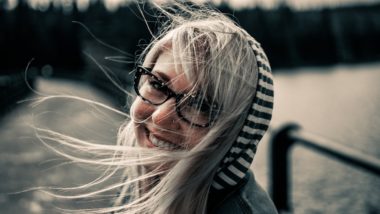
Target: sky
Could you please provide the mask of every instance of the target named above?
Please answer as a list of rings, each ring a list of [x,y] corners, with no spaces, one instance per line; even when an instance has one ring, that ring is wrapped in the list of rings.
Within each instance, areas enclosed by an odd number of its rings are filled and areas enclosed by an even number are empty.
[[[376,3],[380,2],[380,0],[210,0],[217,4],[223,2],[227,2],[234,8],[239,9],[243,8],[250,7],[260,6],[264,8],[272,8],[276,7],[280,3],[285,3],[291,7],[298,10],[304,10],[313,8],[328,7],[333,7],[360,3],[361,4],[367,4]],[[88,6],[90,2],[94,0],[27,0],[33,8],[44,10],[51,1],[56,5],[70,6],[72,2],[75,2],[80,10],[85,10]],[[134,0],[100,0],[105,2],[106,8],[112,11],[118,8],[119,6],[127,4]],[[10,9],[14,8],[17,4],[17,0],[5,0],[8,1],[8,8]],[[206,0],[193,0],[199,3],[206,2]],[[154,0],[157,2],[164,2],[168,0]]]

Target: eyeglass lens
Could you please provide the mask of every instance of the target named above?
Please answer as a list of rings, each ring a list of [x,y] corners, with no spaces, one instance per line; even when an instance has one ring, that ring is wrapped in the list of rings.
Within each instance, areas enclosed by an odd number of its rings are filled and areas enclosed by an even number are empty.
[[[180,117],[186,121],[199,126],[207,126],[211,121],[210,107],[206,103],[203,99],[198,99],[191,96],[183,96],[179,99],[177,94],[176,101],[176,105],[177,111]],[[170,91],[165,84],[156,77],[151,73],[140,72],[140,76],[137,89],[138,93],[141,97],[149,102],[154,105],[159,105],[165,102],[169,97]]]

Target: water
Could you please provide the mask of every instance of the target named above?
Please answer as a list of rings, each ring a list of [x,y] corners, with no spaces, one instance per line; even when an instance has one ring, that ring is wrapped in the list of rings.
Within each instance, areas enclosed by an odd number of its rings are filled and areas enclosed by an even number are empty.
[[[100,142],[114,142],[116,130],[122,119],[118,117],[102,114],[91,106],[65,100],[54,100],[39,106],[38,110],[32,110],[25,104],[21,104],[12,112],[2,118],[0,125],[0,172],[1,177],[0,194],[0,213],[54,213],[52,206],[61,205],[66,208],[77,207],[80,203],[71,204],[67,201],[63,204],[59,204],[56,199],[34,192],[12,195],[8,193],[42,185],[49,185],[67,186],[89,182],[94,172],[85,172],[84,168],[68,165],[63,168],[55,167],[57,156],[32,137],[35,135],[29,125],[34,124],[74,134],[82,138],[96,138]],[[326,68],[303,68],[290,73],[280,72],[275,74],[275,105],[272,130],[288,121],[297,122],[306,130],[331,139],[337,142],[375,157],[380,158],[379,146],[380,142],[380,115],[377,111],[380,107],[380,63],[349,66],[337,66]],[[380,179],[362,170],[351,167],[296,145],[292,151],[292,209],[294,213],[353,213],[380,213]],[[80,82],[42,79],[38,81],[37,88],[45,93],[61,92],[96,99],[106,103],[105,95]],[[268,190],[268,158],[268,134],[261,143],[253,165],[253,169],[259,182]],[[59,157],[58,164],[64,160]]]
[[[15,194],[17,192],[41,186],[56,187],[71,187],[89,183],[99,175],[99,169],[94,169],[90,166],[71,164],[64,158],[42,144],[37,138],[32,126],[49,129],[93,142],[115,144],[117,130],[124,118],[83,102],[57,98],[43,103],[35,108],[31,108],[31,102],[22,103],[14,107],[13,111],[2,117],[0,123],[0,214],[12,213],[39,214],[47,213],[52,214],[63,212],[57,208],[74,209],[83,208],[85,203],[91,203],[95,206],[109,206],[111,201],[91,198],[84,200],[60,200],[52,196],[36,191],[27,191]],[[110,101],[104,94],[85,83],[66,80],[43,79],[39,78],[36,83],[36,88],[43,94],[59,94],[74,95],[98,101],[110,105]],[[119,181],[120,177],[115,176],[115,180]],[[27,98],[35,98],[33,95]]]
[[[358,150],[368,155],[380,158],[380,104],[380,63],[353,65],[341,65],[325,68],[307,68],[297,70],[290,73],[280,72],[275,75],[275,90],[276,94],[273,121],[274,128],[288,121],[295,122],[301,125],[305,130],[328,138],[353,149]],[[298,213],[380,213],[380,178],[359,169],[350,167],[344,164],[310,151],[297,145],[292,152],[292,188],[293,212]]]

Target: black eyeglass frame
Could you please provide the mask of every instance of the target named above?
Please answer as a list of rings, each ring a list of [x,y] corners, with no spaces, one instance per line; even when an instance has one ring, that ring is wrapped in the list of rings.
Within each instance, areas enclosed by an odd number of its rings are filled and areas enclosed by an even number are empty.
[[[148,103],[152,105],[158,106],[164,103],[168,100],[172,98],[175,98],[176,108],[175,107],[176,111],[177,114],[180,118],[188,123],[197,127],[206,128],[211,126],[216,119],[216,116],[212,117],[211,118],[207,124],[202,125],[194,123],[189,120],[182,115],[180,108],[180,102],[183,97],[191,96],[195,96],[194,95],[186,94],[187,93],[182,94],[178,94],[172,91],[162,80],[155,76],[152,72],[152,68],[142,67],[144,66],[138,66],[135,73],[134,82],[134,89],[136,93],[143,101]],[[139,89],[139,85],[140,79],[142,74],[148,75],[157,81],[161,83],[160,90],[162,90],[167,96],[167,98],[163,101],[159,103],[154,103],[151,101],[145,98],[140,94]],[[211,108],[217,108],[217,105],[214,104]]]

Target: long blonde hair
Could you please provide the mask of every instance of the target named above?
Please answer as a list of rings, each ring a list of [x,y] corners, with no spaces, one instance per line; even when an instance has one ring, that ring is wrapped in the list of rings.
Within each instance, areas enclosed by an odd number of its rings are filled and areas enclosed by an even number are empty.
[[[125,173],[122,180],[96,191],[70,196],[74,198],[84,198],[119,189],[120,193],[112,207],[82,210],[78,212],[107,213],[111,212],[122,213],[207,213],[207,201],[213,177],[224,156],[231,147],[243,125],[256,90],[258,70],[255,55],[249,42],[251,36],[229,18],[221,13],[207,7],[199,6],[194,8],[180,4],[166,6],[156,6],[159,10],[168,17],[168,21],[164,23],[158,34],[142,53],[137,63],[149,67],[153,67],[159,55],[169,47],[173,54],[176,66],[180,66],[188,78],[194,85],[194,89],[202,89],[204,97],[218,104],[220,112],[217,119],[201,142],[190,150],[169,152],[160,150],[142,148],[137,146],[133,130],[133,116],[128,118],[118,132],[117,145],[113,146],[100,145],[86,142],[41,129],[41,139],[53,139],[71,148],[95,155],[95,158],[80,158],[62,154],[76,161],[103,166],[107,168],[102,177],[84,187],[92,187],[105,182],[119,171]],[[161,165],[155,170],[146,170],[144,166],[152,164]]]

